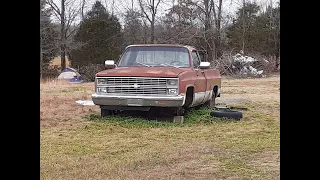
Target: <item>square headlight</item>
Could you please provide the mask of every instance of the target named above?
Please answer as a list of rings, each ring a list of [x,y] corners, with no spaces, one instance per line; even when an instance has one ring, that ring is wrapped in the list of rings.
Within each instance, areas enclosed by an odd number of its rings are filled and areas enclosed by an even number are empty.
[[[98,86],[100,84],[106,84],[107,83],[107,79],[105,78],[97,78],[97,82]]]
[[[177,89],[173,88],[169,89],[168,90],[168,94],[172,95],[176,95],[177,93]]]
[[[178,85],[178,79],[168,79],[167,82],[168,85],[173,86]]]
[[[98,93],[107,93],[107,88],[105,87],[98,87],[97,90]]]

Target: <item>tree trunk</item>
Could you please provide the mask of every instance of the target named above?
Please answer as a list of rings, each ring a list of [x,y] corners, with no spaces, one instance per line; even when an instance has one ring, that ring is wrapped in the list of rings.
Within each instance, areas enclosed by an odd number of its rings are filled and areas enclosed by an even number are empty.
[[[155,16],[153,13],[152,17],[151,28],[151,43],[154,44],[154,28],[155,20]]]
[[[69,67],[72,67],[72,59],[70,51],[68,51],[67,54],[68,59],[69,63]]]
[[[221,41],[221,19],[222,15],[221,17],[222,11],[222,0],[219,0],[218,15],[216,23],[216,34],[215,51],[215,57],[220,57],[222,56]]]
[[[147,26],[145,21],[143,21],[144,23],[144,29],[143,27],[144,31],[144,44],[147,44],[147,36],[148,38],[147,31]]]
[[[60,32],[61,40],[60,38],[61,42],[59,43],[61,43],[60,48],[61,64],[61,71],[63,71],[66,67],[66,61],[65,57],[66,53],[65,50],[66,52],[66,41],[65,24],[65,0],[61,0],[61,25]]]
[[[245,5],[245,0],[243,0],[243,9],[242,7],[243,11],[242,13],[243,17],[243,25],[242,40],[242,52],[244,55],[245,43],[245,9],[246,3]]]
[[[208,56],[208,61],[211,62],[215,59],[214,58],[213,48],[210,46],[213,46],[214,42],[212,40],[212,36],[211,29],[212,27],[210,22],[209,5],[209,0],[205,0],[204,3],[205,19],[204,26],[205,24],[205,33],[206,45],[206,49]]]
[[[42,79],[42,64],[43,60],[42,47],[42,29],[40,26],[40,79]],[[41,13],[42,15],[41,7],[40,9],[40,19],[41,17]],[[40,20],[41,22],[41,19]]]

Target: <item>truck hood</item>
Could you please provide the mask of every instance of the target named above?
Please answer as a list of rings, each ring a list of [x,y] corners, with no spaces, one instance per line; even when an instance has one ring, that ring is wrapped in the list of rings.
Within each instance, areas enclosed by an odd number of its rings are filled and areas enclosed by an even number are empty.
[[[97,72],[97,76],[121,76],[125,77],[129,76],[140,77],[176,77],[182,72],[189,70],[189,68],[183,68],[165,67],[115,67],[117,68],[105,70],[98,73]]]

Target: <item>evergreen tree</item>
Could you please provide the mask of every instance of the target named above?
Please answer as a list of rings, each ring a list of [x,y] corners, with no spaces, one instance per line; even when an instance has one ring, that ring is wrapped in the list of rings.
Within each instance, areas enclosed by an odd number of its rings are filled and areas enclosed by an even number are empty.
[[[252,52],[258,52],[263,55],[276,55],[278,58],[280,51],[280,6],[274,8],[269,6],[266,11],[260,14],[257,12],[261,9],[254,3],[247,3],[246,5],[237,11],[237,19],[233,23],[227,30],[227,36],[229,39],[229,46],[236,49],[236,51],[245,50],[243,51],[247,53]]]
[[[72,66],[84,66],[90,64],[103,64],[105,60],[110,59],[117,60],[121,52],[121,47],[123,39],[121,30],[121,26],[118,20],[115,16],[109,14],[106,10],[106,8],[102,5],[100,1],[96,1],[93,6],[91,10],[87,13],[84,19],[80,22],[80,26],[74,38],[75,41],[82,43],[81,47],[75,50],[71,51],[72,61]]]
[[[233,23],[229,28],[227,32],[227,36],[229,39],[229,45],[234,48],[238,51],[242,50],[246,52],[255,50],[256,47],[259,46],[259,40],[254,38],[256,35],[256,33],[262,33],[258,31],[257,31],[254,26],[257,16],[257,14],[260,8],[259,7],[256,3],[246,3],[244,7],[240,8],[237,12],[237,19],[233,21]]]

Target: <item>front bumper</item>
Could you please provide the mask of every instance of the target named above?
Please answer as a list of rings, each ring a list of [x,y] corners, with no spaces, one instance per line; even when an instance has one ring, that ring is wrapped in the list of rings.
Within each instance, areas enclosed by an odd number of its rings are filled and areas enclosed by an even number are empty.
[[[96,93],[92,94],[92,100],[94,104],[102,106],[133,106],[137,107],[141,106],[146,107],[178,107],[183,106],[183,105],[185,101],[185,96],[180,95],[174,96],[151,96],[147,95],[143,96],[123,95],[100,94]]]

